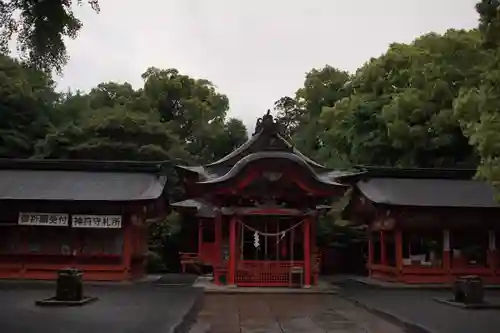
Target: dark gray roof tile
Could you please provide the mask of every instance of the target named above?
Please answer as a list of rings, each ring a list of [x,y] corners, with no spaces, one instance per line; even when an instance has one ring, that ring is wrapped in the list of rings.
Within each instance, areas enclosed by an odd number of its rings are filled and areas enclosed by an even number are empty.
[[[209,218],[213,218],[216,216],[215,207],[211,204],[205,200],[201,198],[196,198],[192,199],[189,199],[182,201],[169,204],[171,207],[183,209],[191,209],[196,210],[198,217]]]
[[[495,191],[493,187],[487,183],[475,180],[459,179],[422,179],[400,178],[374,178],[367,180],[358,182],[357,186],[362,193],[371,201],[379,204],[402,205],[406,206],[447,207],[488,208],[500,208],[500,204],[495,199]]]
[[[74,171],[44,170],[8,170],[0,170],[0,199],[25,200],[71,200],[94,201],[129,201],[157,199],[163,192],[166,182],[166,176],[149,173],[129,172],[108,172]]]

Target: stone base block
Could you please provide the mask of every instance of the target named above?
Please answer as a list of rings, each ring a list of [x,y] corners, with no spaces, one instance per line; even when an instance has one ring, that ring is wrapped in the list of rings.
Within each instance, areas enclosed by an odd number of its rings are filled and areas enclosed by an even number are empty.
[[[440,303],[445,304],[451,306],[467,309],[500,309],[500,303],[495,303],[485,302],[487,301],[480,303],[467,303],[457,302],[452,299],[446,299],[434,298],[434,300]]]
[[[49,298],[35,301],[35,305],[40,306],[60,306],[58,307],[67,306],[82,306],[98,300],[98,298],[96,297],[83,297],[81,300],[77,301],[65,301],[57,300],[56,297],[51,297]]]

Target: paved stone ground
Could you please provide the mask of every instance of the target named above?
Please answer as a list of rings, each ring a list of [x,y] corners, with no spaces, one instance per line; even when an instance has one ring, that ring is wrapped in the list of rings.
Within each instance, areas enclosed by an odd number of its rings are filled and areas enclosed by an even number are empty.
[[[173,326],[181,321],[182,317],[189,311],[200,294],[200,290],[187,287],[166,287],[154,286],[150,284],[126,286],[94,286],[85,288],[85,295],[96,296],[101,299],[96,302],[80,307],[50,308],[34,306],[34,300],[53,296],[54,290],[52,285],[43,286],[37,285],[32,286],[11,284],[0,286],[0,333],[7,333],[142,333],[168,333]]]
[[[451,299],[451,291],[441,290],[393,290],[367,287],[355,282],[343,284],[342,293],[355,300],[367,306],[390,314],[399,318],[419,325],[433,333],[500,333],[500,310],[468,310],[454,307],[436,302],[433,298]],[[485,290],[486,300],[500,304],[500,290]]]
[[[189,333],[325,333],[403,333],[402,329],[371,314],[336,295],[309,295],[295,294],[291,295],[277,294],[234,294],[230,295],[224,294],[205,294],[204,305],[196,321]]]

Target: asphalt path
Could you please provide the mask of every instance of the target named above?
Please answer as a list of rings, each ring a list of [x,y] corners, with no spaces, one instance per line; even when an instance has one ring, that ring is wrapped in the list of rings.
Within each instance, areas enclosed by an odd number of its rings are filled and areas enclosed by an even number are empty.
[[[433,333],[500,333],[500,310],[491,309],[477,310],[459,308],[437,302],[433,298],[452,299],[452,290],[429,290],[421,289],[417,290],[411,289],[397,290],[368,287],[356,282],[342,283],[342,294],[372,309],[386,313],[399,319],[422,327]],[[500,304],[500,290],[485,290],[485,297],[487,301]]]
[[[79,307],[43,307],[35,306],[35,300],[42,299],[53,296],[54,292],[54,285],[16,287],[12,285],[0,287],[0,333],[143,333],[169,333],[176,325],[180,324],[185,316],[193,307],[196,301],[201,295],[200,290],[190,287],[169,287],[146,284],[144,285],[114,286],[87,286],[84,293],[89,296],[97,296],[99,300],[90,304]]]

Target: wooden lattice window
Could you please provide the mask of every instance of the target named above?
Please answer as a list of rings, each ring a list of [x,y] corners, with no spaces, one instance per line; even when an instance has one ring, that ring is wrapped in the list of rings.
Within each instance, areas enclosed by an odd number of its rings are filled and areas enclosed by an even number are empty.
[[[104,229],[87,229],[83,230],[78,230],[80,246],[79,253],[89,255],[100,255],[104,254],[111,255],[121,255],[123,252],[123,237],[121,229],[112,229],[108,230]]]

